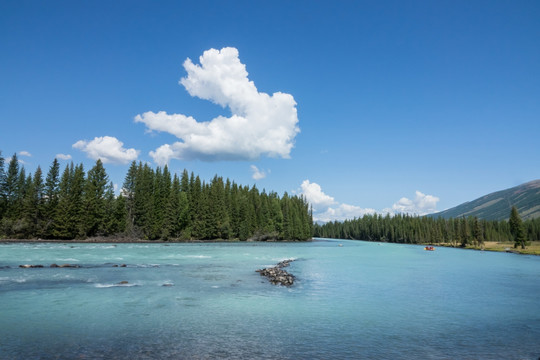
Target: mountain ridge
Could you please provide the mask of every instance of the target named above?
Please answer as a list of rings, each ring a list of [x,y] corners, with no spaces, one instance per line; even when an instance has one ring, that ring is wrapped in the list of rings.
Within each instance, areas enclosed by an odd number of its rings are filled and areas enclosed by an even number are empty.
[[[509,218],[511,207],[516,206],[523,220],[531,219],[540,217],[540,179],[536,179],[511,188],[490,193],[474,200],[466,202],[447,210],[427,215],[432,217],[455,218],[472,216],[487,220],[506,220]]]

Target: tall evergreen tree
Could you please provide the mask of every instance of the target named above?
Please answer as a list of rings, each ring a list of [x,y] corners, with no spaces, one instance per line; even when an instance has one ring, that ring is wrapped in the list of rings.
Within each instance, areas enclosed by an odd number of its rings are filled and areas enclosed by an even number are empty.
[[[12,218],[17,216],[17,208],[16,208],[19,195],[20,195],[19,190],[19,164],[16,152],[12,157],[9,163],[8,168],[3,186],[3,193],[6,200],[7,210],[11,214]]]
[[[74,165],[72,161],[71,164],[66,166],[60,179],[58,194],[58,202],[52,227],[52,233],[55,238],[66,239],[70,239],[74,237],[70,230],[71,226],[70,222],[71,222],[70,206],[71,206],[70,196],[73,174],[74,176]]]
[[[102,232],[105,236],[112,235],[120,232],[121,224],[122,222],[116,217],[118,216],[117,211],[117,199],[114,193],[114,185],[112,181],[107,184],[106,189],[104,195],[105,215],[101,226]]]
[[[38,165],[33,177],[28,180],[27,191],[24,199],[23,210],[23,214],[22,218],[24,219],[25,227],[24,237],[29,238],[35,236],[39,233],[42,219],[43,186],[42,172],[40,167]]]
[[[88,171],[85,187],[86,232],[88,236],[95,236],[104,233],[105,215],[105,196],[107,184],[109,183],[108,176],[103,166],[102,160],[98,159],[92,169]]]
[[[47,238],[52,237],[53,225],[57,210],[59,187],[59,178],[60,166],[58,160],[55,158],[49,169],[45,182],[44,191],[44,215],[43,224],[40,236]]]
[[[125,203],[127,215],[126,224],[126,232],[130,235],[134,235],[134,229],[135,207],[135,198],[136,180],[138,172],[138,168],[135,161],[133,161],[130,166],[127,173],[123,184],[122,193]]]
[[[527,244],[527,240],[522,221],[518,211],[516,207],[512,206],[509,220],[510,230],[511,233],[514,238],[514,246],[516,249],[519,245],[523,250]]]
[[[6,209],[6,200],[4,192],[5,186],[5,179],[6,181],[4,165],[5,167],[5,160],[2,155],[2,153],[0,150],[0,221],[3,217]]]
[[[154,207],[153,199],[154,187],[154,171],[146,164],[139,163],[135,180],[134,202],[134,206],[133,210],[134,214],[134,224],[136,236],[140,236],[146,239],[150,239],[152,234],[153,213]]]

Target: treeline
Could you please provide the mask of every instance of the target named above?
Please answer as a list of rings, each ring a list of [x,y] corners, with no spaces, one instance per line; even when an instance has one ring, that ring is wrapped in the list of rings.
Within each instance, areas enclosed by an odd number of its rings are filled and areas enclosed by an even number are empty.
[[[330,222],[323,225],[314,224],[314,236],[319,237],[402,243],[421,244],[436,244],[445,243],[464,247],[470,245],[478,246],[487,241],[503,242],[508,241],[515,241],[508,221],[491,221],[481,220],[475,217],[452,219],[413,216],[400,214],[394,216],[374,214],[376,215],[366,215],[361,218],[339,222]],[[540,241],[540,218],[523,221],[523,228],[529,241]]]
[[[33,174],[26,174],[24,167],[20,166],[16,153],[6,165],[0,151],[0,236],[10,238],[83,239],[88,237],[118,235],[149,240],[206,240],[210,239],[305,240],[312,237],[312,216],[307,202],[303,197],[284,195],[280,197],[274,192],[261,192],[255,187],[242,186],[217,176],[207,183],[185,169],[181,175],[171,174],[167,167],[153,169],[149,165],[133,162],[128,170],[121,193],[117,196],[101,161],[97,161],[86,173],[82,164],[69,164],[61,171],[59,162],[55,158],[45,177],[39,166]]]

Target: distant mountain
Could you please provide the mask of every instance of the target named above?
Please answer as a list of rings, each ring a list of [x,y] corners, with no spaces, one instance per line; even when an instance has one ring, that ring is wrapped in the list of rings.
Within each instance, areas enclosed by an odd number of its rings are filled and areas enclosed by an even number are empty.
[[[516,206],[523,220],[540,217],[540,180],[535,180],[518,186],[486,195],[473,201],[467,202],[450,209],[429,215],[428,216],[434,217],[453,218],[475,216],[480,219],[491,220],[505,220],[509,218],[511,207]]]

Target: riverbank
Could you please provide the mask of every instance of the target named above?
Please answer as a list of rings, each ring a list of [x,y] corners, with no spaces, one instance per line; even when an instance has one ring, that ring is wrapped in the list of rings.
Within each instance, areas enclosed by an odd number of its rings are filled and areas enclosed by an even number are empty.
[[[525,249],[518,248],[514,248],[514,242],[486,242],[480,246],[467,246],[463,248],[465,249],[478,250],[500,252],[506,252],[527,255],[540,255],[540,242],[536,241],[530,243]],[[437,244],[437,246],[462,248],[460,246],[456,246],[450,243],[440,243],[442,244]]]

